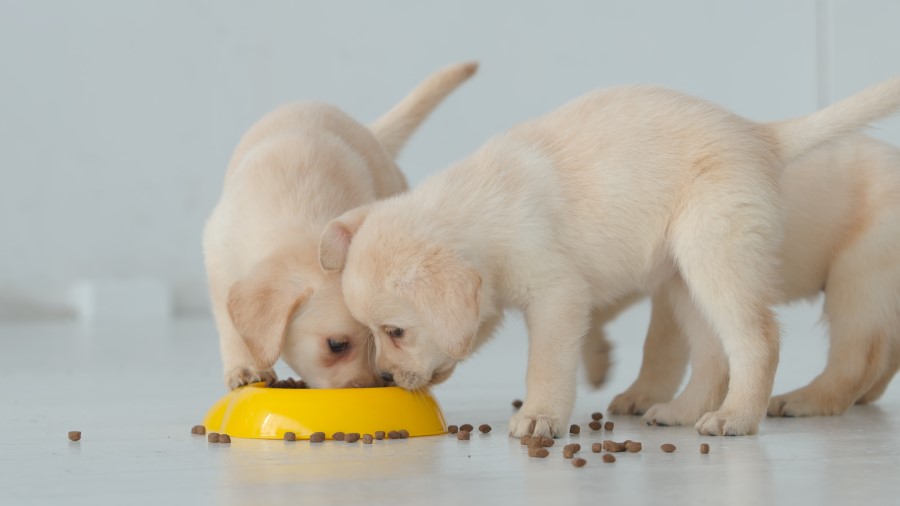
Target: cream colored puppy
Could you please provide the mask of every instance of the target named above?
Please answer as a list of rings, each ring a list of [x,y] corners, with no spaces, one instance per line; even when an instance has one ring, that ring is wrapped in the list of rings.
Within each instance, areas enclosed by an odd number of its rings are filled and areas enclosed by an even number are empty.
[[[467,63],[449,67],[432,75],[368,129],[333,106],[319,103],[301,103],[282,106],[261,119],[242,138],[227,169],[222,197],[206,224],[203,243],[213,309],[219,333],[225,382],[231,389],[256,380],[274,381],[273,365],[280,356],[313,387],[326,388],[369,386],[381,383],[371,364],[371,337],[366,328],[352,318],[344,303],[338,275],[323,272],[318,263],[318,241],[326,223],[347,210],[406,190],[406,180],[393,161],[406,141],[426,117],[449,94],[476,71],[477,64]]]
[[[511,435],[557,435],[565,425],[574,404],[577,366],[583,338],[591,326],[592,312],[634,292],[662,290],[675,300],[676,314],[689,335],[708,346],[723,346],[731,374],[730,390],[719,409],[702,416],[696,426],[704,434],[748,434],[757,431],[771,392],[779,349],[778,328],[770,307],[777,298],[777,251],[783,229],[776,180],[784,164],[826,140],[855,129],[900,107],[900,79],[892,80],[805,118],[769,124],[756,124],[701,100],[654,87],[625,87],[591,93],[551,113],[495,137],[471,157],[428,179],[412,192],[348,212],[325,228],[320,251],[322,266],[331,271],[343,269],[344,295],[352,315],[371,329],[376,338],[376,366],[406,389],[417,389],[442,380],[491,335],[506,307],[523,309],[530,336],[525,404],[510,421]]]
[[[780,251],[784,302],[813,297],[824,291],[824,310],[831,329],[831,349],[825,370],[806,387],[770,399],[769,416],[839,415],[855,403],[869,403],[881,396],[900,366],[900,232],[900,149],[864,136],[852,136],[823,146],[787,166],[780,179],[786,217],[785,238]],[[684,374],[688,359],[688,343],[677,324],[670,303],[662,293],[654,297],[650,324],[645,343],[643,362],[638,379],[609,405],[610,412],[620,414],[645,414],[647,423],[684,424],[721,404],[729,382],[725,361],[706,350],[693,350],[696,367],[684,392],[673,403],[683,407],[652,407],[672,399]],[[587,336],[584,359],[590,382],[599,387],[607,373],[609,345],[603,333],[603,325],[635,301],[633,297],[609,308],[607,321],[596,322]],[[680,413],[681,419],[658,418],[668,413]]]

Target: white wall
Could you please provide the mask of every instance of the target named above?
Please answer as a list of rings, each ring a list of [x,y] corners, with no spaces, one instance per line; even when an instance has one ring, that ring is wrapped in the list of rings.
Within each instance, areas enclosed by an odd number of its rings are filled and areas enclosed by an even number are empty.
[[[81,279],[148,283],[172,294],[179,315],[208,312],[200,245],[202,223],[217,198],[224,168],[239,135],[260,115],[285,100],[310,99],[334,102],[359,119],[372,121],[432,69],[467,58],[482,61],[482,70],[427,123],[400,160],[413,183],[477,147],[489,135],[596,87],[635,82],[658,83],[700,95],[758,120],[808,113],[820,102],[845,96],[877,80],[900,73],[900,4],[890,0],[842,1],[574,1],[306,1],[253,2],[206,0],[41,2],[1,0],[0,15],[0,319],[75,315],[76,307],[69,290]],[[900,122],[886,122],[879,136],[900,142]]]

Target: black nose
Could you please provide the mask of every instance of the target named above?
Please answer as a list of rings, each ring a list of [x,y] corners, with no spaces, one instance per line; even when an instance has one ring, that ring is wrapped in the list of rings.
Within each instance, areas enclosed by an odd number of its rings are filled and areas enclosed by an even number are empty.
[[[387,383],[393,383],[393,374],[388,372],[384,372],[380,373],[380,376],[383,381]]]

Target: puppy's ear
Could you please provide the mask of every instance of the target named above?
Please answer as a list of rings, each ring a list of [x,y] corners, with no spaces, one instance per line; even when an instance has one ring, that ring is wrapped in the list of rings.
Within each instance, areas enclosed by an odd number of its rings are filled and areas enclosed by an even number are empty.
[[[457,360],[463,359],[471,352],[480,324],[481,278],[476,270],[466,265],[448,251],[439,251],[429,256],[417,271],[413,285],[414,295],[418,311],[432,332],[435,343],[449,356]]]
[[[280,355],[283,348],[287,328],[295,312],[312,294],[312,288],[307,287],[304,281],[291,276],[287,269],[279,266],[271,260],[264,260],[245,278],[233,284],[229,290],[227,304],[229,315],[238,332],[246,344],[258,367],[265,369],[272,367]]]
[[[341,216],[331,221],[326,227],[320,239],[319,252],[320,266],[327,272],[334,272],[342,270],[346,261],[348,251],[354,235],[365,220],[371,207],[363,206],[348,211]]]

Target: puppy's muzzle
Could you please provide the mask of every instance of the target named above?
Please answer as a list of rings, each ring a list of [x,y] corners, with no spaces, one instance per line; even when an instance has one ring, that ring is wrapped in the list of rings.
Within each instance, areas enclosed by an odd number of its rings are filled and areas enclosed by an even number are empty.
[[[380,374],[380,378],[387,384],[393,384],[394,381],[393,374],[389,372],[381,372]]]

